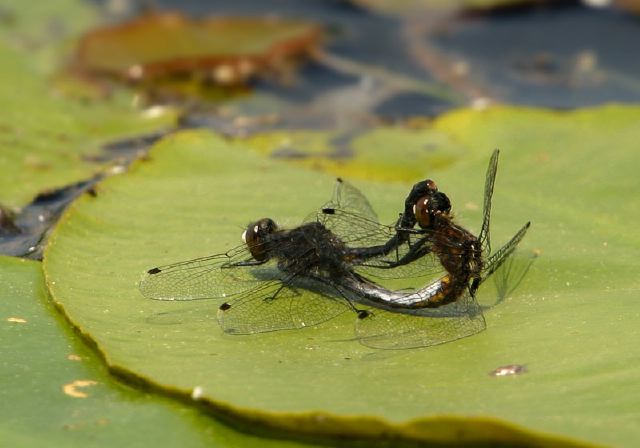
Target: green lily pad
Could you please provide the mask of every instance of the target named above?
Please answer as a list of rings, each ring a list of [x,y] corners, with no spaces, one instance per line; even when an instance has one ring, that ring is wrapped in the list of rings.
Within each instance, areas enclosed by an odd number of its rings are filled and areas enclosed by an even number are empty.
[[[285,446],[293,448],[307,446],[292,442],[266,440],[237,432],[200,413],[196,408],[130,388],[113,379],[96,356],[62,320],[46,296],[40,263],[0,256],[0,330],[4,343],[0,351],[3,362],[0,367],[3,384],[0,394],[0,400],[5,404],[0,411],[0,432],[4,444],[12,446],[114,446],[118,444],[147,446],[153,444],[164,446],[207,447],[214,443],[224,446],[250,447],[255,446]]]
[[[54,0],[46,2],[23,2],[19,0],[0,0],[0,14],[2,18],[0,25],[0,39],[13,49],[27,53],[32,66],[39,72],[43,74],[51,74],[58,70],[64,58],[60,53],[65,51],[68,41],[98,22],[98,11],[96,6],[82,0]]]
[[[522,247],[542,253],[518,289],[498,306],[486,312],[487,330],[473,337],[423,350],[375,351],[353,341],[354,317],[350,312],[316,328],[243,337],[223,335],[215,322],[216,302],[165,303],[142,299],[136,287],[143,271],[156,265],[224,251],[239,243],[241,230],[249,221],[269,215],[285,226],[293,226],[330,197],[332,178],[248,154],[205,132],[185,132],[168,137],[153,149],[150,160],[136,164],[129,174],[102,182],[96,198],[82,197],[69,209],[52,236],[44,259],[47,283],[56,303],[95,343],[113,369],[185,397],[199,386],[203,403],[238,418],[285,431],[369,438],[391,437],[430,442],[486,442],[572,444],[570,439],[633,446],[639,441],[636,398],[640,393],[634,361],[638,357],[639,305],[637,300],[638,238],[633,225],[639,214],[634,198],[639,188],[637,173],[640,108],[614,106],[568,113],[510,108],[452,112],[433,122],[433,133],[448,136],[437,150],[450,157],[449,166],[433,169],[425,164],[421,176],[434,178],[451,199],[460,223],[478,230],[485,166],[492,148],[503,149],[494,199],[493,245],[506,241],[527,219],[534,224]],[[386,222],[392,222],[410,185],[357,182]],[[525,363],[527,373],[507,378],[489,375],[496,367]],[[480,301],[494,303],[497,291],[487,284],[480,289]],[[402,147],[390,142],[389,150],[402,154]]]
[[[409,129],[403,128],[383,127],[353,135],[336,132],[314,131],[307,130],[273,131],[235,139],[239,146],[244,146],[271,157],[286,160],[298,166],[316,169],[321,169],[346,178],[358,178],[381,181],[396,181],[411,182],[425,173],[425,167],[435,170],[446,167],[465,154],[465,149],[456,143],[449,133],[440,132],[425,120],[417,120],[416,124]]]

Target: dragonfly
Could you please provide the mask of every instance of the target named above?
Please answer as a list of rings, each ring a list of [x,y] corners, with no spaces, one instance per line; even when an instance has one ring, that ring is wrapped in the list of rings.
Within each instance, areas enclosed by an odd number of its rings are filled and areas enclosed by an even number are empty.
[[[339,257],[342,243],[319,223],[306,223],[293,229],[280,229],[271,218],[263,218],[249,225],[243,234],[244,243],[227,252],[153,268],[146,272],[140,284],[140,290],[145,297],[160,300],[188,300],[217,299],[225,301],[219,307],[218,321],[225,332],[235,334],[248,334],[305,327],[315,325],[335,317],[348,309],[342,300],[324,290],[331,287],[326,280],[338,276],[348,275],[349,271]]]
[[[425,214],[430,198],[419,198],[412,210],[419,228],[399,229],[405,234],[420,235],[417,241],[408,241],[409,250],[401,256],[390,260],[377,257],[363,262],[363,266],[378,269],[397,269],[402,266],[419,266],[423,273],[429,272],[436,273],[436,278],[415,291],[395,291],[384,288],[362,276],[356,281],[346,277],[339,279],[343,294],[347,293],[362,305],[369,305],[368,309],[359,309],[355,336],[365,345],[377,348],[408,348],[435,345],[475,334],[485,329],[486,325],[482,311],[476,299],[477,290],[512,254],[530,227],[530,222],[525,223],[507,243],[492,253],[490,239],[490,226],[491,206],[498,163],[499,151],[495,150],[490,160],[485,181],[482,227],[477,237],[455,222],[448,209],[441,209],[436,213]],[[344,214],[359,214],[359,219],[375,223],[375,219],[362,207],[356,212],[353,207],[345,207]],[[335,226],[336,233],[340,236],[339,226]],[[356,195],[353,191],[343,196]]]

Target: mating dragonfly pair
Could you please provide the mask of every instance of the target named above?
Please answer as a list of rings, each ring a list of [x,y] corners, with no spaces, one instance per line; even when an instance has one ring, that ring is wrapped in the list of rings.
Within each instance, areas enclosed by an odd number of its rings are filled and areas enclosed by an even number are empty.
[[[529,227],[528,222],[500,249],[491,254],[489,229],[491,204],[499,154],[496,149],[491,158],[486,176],[482,227],[477,237],[453,222],[450,202],[431,179],[417,183],[406,198],[404,209],[395,225],[381,225],[367,199],[354,187],[339,179],[332,200],[297,228],[281,230],[272,219],[265,218],[249,225],[243,235],[244,244],[224,253],[149,269],[141,281],[140,289],[144,297],[161,300],[183,300],[216,299],[224,300],[218,311],[218,321],[224,331],[233,334],[249,334],[317,325],[351,309],[357,315],[355,329],[357,339],[366,346],[391,349],[420,347],[444,343],[480,332],[485,328],[485,320],[475,297],[478,287],[511,255]],[[425,285],[419,289],[399,290],[384,287],[370,278],[387,279],[412,278],[429,277]]]

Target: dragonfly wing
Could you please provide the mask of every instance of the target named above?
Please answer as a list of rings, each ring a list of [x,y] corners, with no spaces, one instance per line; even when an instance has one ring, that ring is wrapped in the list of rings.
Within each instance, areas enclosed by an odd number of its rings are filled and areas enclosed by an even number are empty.
[[[518,287],[525,277],[536,259],[536,255],[524,256],[518,256],[514,254],[507,259],[493,274],[494,283],[498,294],[497,299],[494,305],[486,306],[484,308],[490,308],[500,303]]]
[[[378,218],[369,201],[356,187],[340,178],[338,177],[331,202],[326,205],[331,206],[357,214],[369,220],[369,221],[378,222]]]
[[[525,235],[530,226],[530,222],[527,222],[508,242],[497,251],[489,256],[482,273],[482,282],[488,278],[494,272],[511,256],[516,249],[518,245]]]
[[[347,210],[339,208],[328,208],[324,207],[317,215],[317,220],[339,237],[344,243],[351,247],[362,247],[383,245],[396,234],[396,230],[394,226],[381,224],[376,220],[372,220],[351,210]]]
[[[342,179],[337,179],[332,199],[328,202],[318,211],[307,217],[306,221],[318,221],[330,230],[349,246],[370,246],[383,244],[395,234],[394,226],[381,225],[376,214],[368,200],[357,188]]]
[[[260,286],[220,306],[218,313],[218,321],[224,332],[232,334],[250,334],[290,329],[298,329],[319,324],[335,317],[348,309],[347,302],[340,298],[336,298],[314,290],[298,288],[292,285],[293,279],[285,281],[277,281],[265,282]]]
[[[404,312],[389,311],[376,308],[372,308],[361,314],[356,323],[356,336],[363,345],[381,349],[405,349],[431,346],[445,343],[475,334],[485,329],[486,325],[480,307],[474,298],[467,294],[456,302],[433,309],[423,309]]]
[[[257,266],[246,246],[242,245],[223,254],[218,254],[162,266],[148,270],[144,275],[139,285],[142,295],[150,299],[163,300],[190,300],[223,298],[237,295],[256,286],[263,278],[271,278],[279,273],[273,263],[267,263]]]
[[[490,220],[492,199],[494,188],[499,155],[499,150],[495,149],[492,154],[487,170],[486,175],[484,192],[483,215],[483,221],[481,230],[478,237],[483,245],[483,249],[487,252],[491,252],[490,233]]]

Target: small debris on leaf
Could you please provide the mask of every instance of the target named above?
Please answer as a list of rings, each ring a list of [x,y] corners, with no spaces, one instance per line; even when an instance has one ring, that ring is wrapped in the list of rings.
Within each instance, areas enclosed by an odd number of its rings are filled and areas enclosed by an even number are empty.
[[[490,376],[494,376],[498,377],[507,376],[519,375],[525,373],[527,373],[527,369],[526,365],[513,364],[511,365],[507,365],[498,367],[490,372],[489,373]]]
[[[97,382],[92,380],[76,380],[71,383],[63,385],[63,389],[64,393],[72,397],[77,398],[87,398],[88,394],[78,389],[89,387],[97,384]]]
[[[9,322],[20,323],[27,323],[27,320],[23,319],[24,318],[14,317],[11,317],[7,318],[8,323]]]

